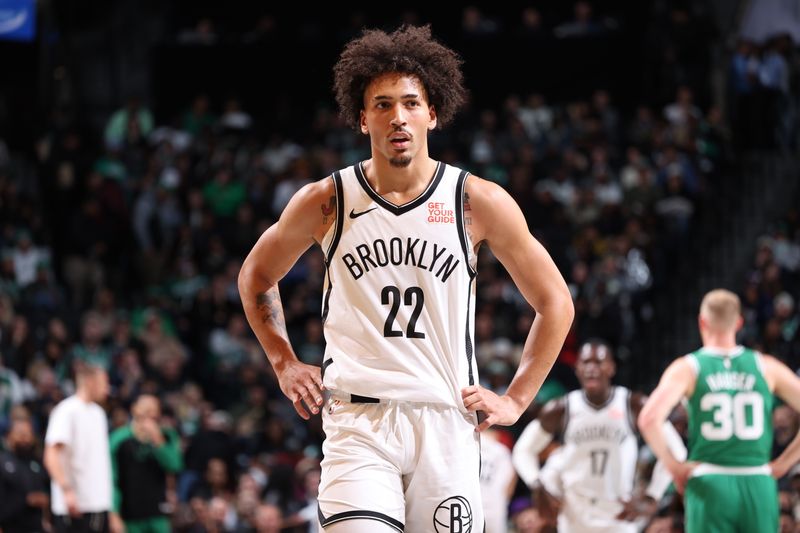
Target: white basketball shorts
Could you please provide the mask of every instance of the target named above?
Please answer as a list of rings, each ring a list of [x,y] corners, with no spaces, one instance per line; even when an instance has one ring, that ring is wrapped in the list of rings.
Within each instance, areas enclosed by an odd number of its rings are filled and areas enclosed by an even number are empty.
[[[322,416],[323,426],[326,436],[323,446],[324,455],[319,492],[319,517],[322,527],[347,520],[361,519],[375,520],[388,526],[375,530],[398,531],[412,533],[482,533],[484,528],[479,476],[480,462],[479,435],[475,432],[476,418],[473,413],[466,414],[455,408],[438,404],[388,401],[377,403],[358,403],[328,396]]]

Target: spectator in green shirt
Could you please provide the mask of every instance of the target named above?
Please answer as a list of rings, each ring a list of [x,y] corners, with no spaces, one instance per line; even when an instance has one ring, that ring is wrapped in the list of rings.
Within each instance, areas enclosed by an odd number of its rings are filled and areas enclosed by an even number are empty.
[[[171,508],[167,494],[167,477],[178,472],[183,468],[179,437],[175,430],[159,426],[160,404],[158,399],[151,395],[141,395],[132,407],[133,418],[130,424],[117,429],[111,434],[110,441],[113,487],[112,529],[121,530],[119,522],[124,522],[124,530],[128,533],[167,533],[171,531],[169,516]]]
[[[234,180],[229,169],[222,168],[218,170],[213,180],[204,187],[203,194],[205,200],[211,208],[214,214],[220,217],[229,218],[233,217],[236,213],[239,207],[246,200],[246,190],[245,186],[242,182]]]

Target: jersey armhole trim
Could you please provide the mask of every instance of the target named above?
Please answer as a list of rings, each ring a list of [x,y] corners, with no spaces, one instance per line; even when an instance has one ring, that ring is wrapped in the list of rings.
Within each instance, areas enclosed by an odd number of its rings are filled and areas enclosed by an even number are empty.
[[[468,171],[462,170],[457,179],[455,204],[457,229],[467,270],[472,279],[478,274],[471,266],[469,258],[469,246],[466,228],[464,212],[465,185],[467,177],[470,175]]]
[[[754,350],[754,357],[756,365],[763,378],[764,378],[766,382],[766,375],[764,367],[763,358],[763,353]]]
[[[325,264],[329,265],[335,252],[341,237],[344,220],[344,195],[341,175],[339,171],[335,171],[332,176],[335,187],[336,207],[337,211],[333,237],[328,249],[325,254]]]
[[[626,389],[627,392],[626,397],[626,419],[629,425],[631,430],[634,435],[638,435],[638,431],[635,420],[634,420],[632,404],[633,396],[633,391],[629,389]]]
[[[343,521],[354,519],[369,519],[381,522],[392,527],[401,533],[404,531],[404,524],[380,512],[364,510],[356,510],[337,513],[327,518],[326,519],[318,506],[318,518],[323,529],[332,524]]]
[[[686,360],[689,364],[691,368],[694,373],[695,377],[699,376],[700,372],[700,364],[695,354],[691,353],[684,356]]]
[[[562,420],[562,424],[560,430],[562,443],[564,440],[566,435],[566,431],[569,423],[570,411],[570,399],[571,393],[567,393],[564,397],[564,414]]]

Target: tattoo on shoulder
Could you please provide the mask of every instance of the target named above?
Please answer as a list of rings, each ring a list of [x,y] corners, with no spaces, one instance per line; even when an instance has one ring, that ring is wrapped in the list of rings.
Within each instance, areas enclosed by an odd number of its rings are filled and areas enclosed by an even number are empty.
[[[277,327],[282,330],[286,331],[285,320],[280,295],[276,287],[256,296],[256,305],[261,315],[262,323],[272,322]]]
[[[470,199],[469,195],[465,190],[464,195],[464,201],[463,205],[464,217],[464,221],[466,225],[471,225],[472,221],[472,218],[468,212],[471,211]]]
[[[323,224],[327,224],[329,221],[329,217],[331,217],[335,214],[336,210],[336,198],[333,194],[329,200],[328,205],[321,205],[321,209],[323,218]]]

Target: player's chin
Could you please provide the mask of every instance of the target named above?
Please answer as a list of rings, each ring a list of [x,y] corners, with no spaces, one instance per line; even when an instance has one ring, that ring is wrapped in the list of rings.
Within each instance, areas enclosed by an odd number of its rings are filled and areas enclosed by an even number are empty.
[[[413,159],[411,155],[406,152],[392,156],[389,160],[390,165],[397,168],[403,168],[408,167]]]
[[[586,379],[582,384],[582,386],[586,392],[593,393],[598,393],[602,391],[606,386],[606,384],[600,380],[592,379]]]

